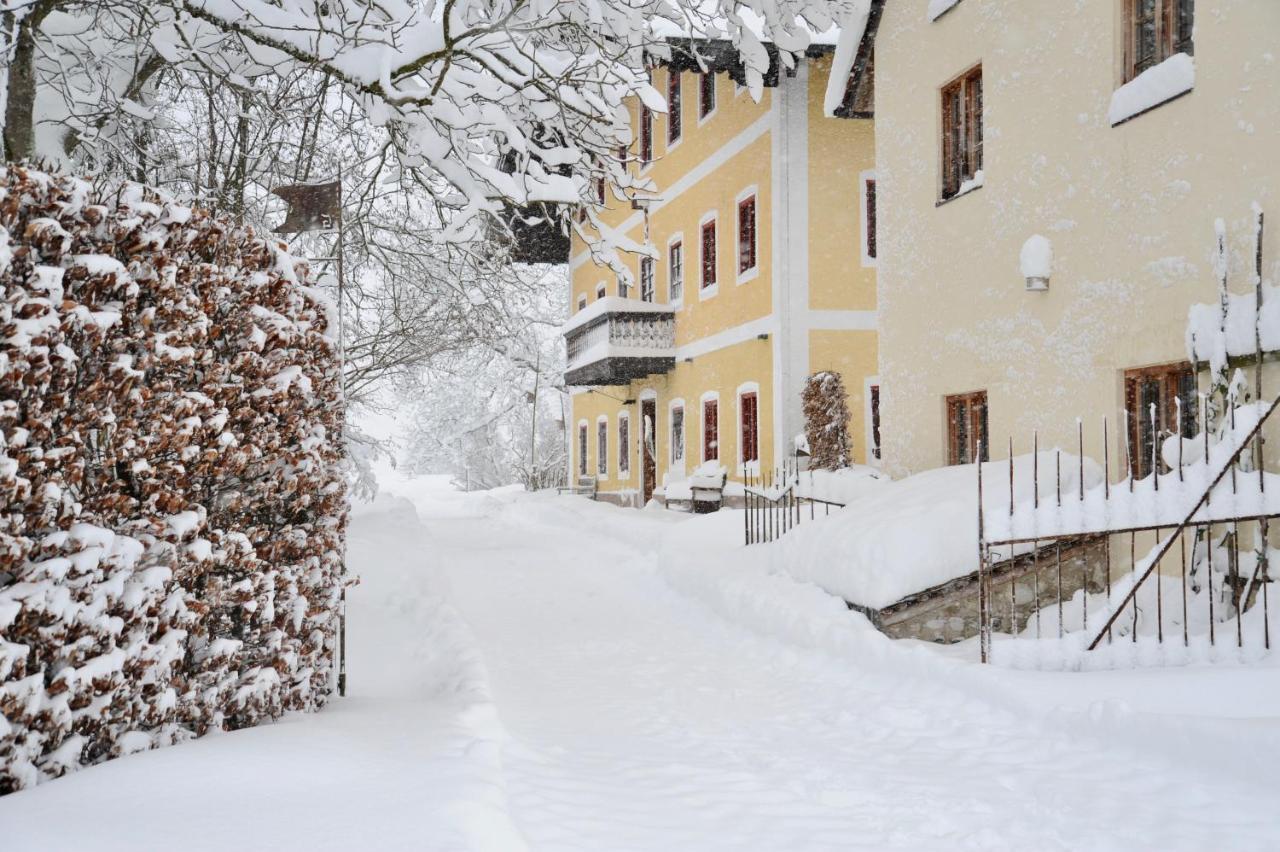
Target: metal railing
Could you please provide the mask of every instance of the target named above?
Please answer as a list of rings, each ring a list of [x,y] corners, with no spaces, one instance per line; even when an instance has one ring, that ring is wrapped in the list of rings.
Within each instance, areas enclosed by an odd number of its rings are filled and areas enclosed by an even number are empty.
[[[791,460],[772,470],[747,474],[744,478],[744,536],[746,545],[768,543],[776,540],[803,523],[829,516],[834,509],[844,508],[845,504],[801,494],[802,478],[805,472],[800,470],[798,460]]]
[[[1079,482],[1064,496],[1060,461],[1055,465],[1054,496],[1041,499],[1037,452],[1030,501],[1016,502],[1015,466],[1010,442],[1008,511],[994,509],[983,471],[1000,463],[978,466],[979,548],[977,599],[981,660],[991,661],[993,634],[1043,639],[1047,630],[1056,630],[1057,639],[1080,633],[1088,640],[1081,650],[1093,651],[1123,640],[1136,647],[1173,643],[1189,653],[1212,650],[1227,632],[1239,649],[1251,643],[1270,649],[1269,564],[1274,557],[1268,541],[1269,521],[1280,516],[1280,476],[1266,472],[1263,463],[1263,428],[1280,405],[1280,396],[1269,404],[1231,405],[1217,443],[1211,446],[1207,407],[1203,405],[1198,459],[1186,464],[1180,422],[1176,459],[1153,459],[1153,473],[1139,481],[1131,475],[1113,485],[1104,473],[1100,485],[1086,490],[1082,424],[1077,426]],[[1051,550],[1055,564],[1048,567],[1048,594],[1042,597],[1042,563]],[[1023,561],[1022,572],[1000,572],[996,566]],[[1110,443],[1103,421],[1103,456],[1109,463]],[[1073,553],[1064,582],[1062,555]],[[1245,412],[1250,419],[1237,425],[1237,412]]]

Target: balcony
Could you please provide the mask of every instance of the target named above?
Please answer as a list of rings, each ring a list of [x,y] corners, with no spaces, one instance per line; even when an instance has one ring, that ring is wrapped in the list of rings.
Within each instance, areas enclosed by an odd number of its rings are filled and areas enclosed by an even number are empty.
[[[563,328],[567,346],[566,384],[577,386],[617,385],[650,375],[664,373],[672,369],[675,363],[675,343],[674,312],[667,306],[617,297],[608,297],[599,300],[575,314]]]

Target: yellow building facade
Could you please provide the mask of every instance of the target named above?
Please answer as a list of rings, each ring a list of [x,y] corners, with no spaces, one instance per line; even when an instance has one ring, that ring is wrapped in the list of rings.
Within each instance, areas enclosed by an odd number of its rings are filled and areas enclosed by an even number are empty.
[[[872,118],[827,118],[822,108],[831,66],[829,49],[815,47],[793,71],[776,73],[757,101],[722,67],[705,74],[676,62],[653,69],[653,82],[679,116],[631,108],[635,139],[627,152],[630,174],[652,181],[651,199],[636,204],[607,186],[599,215],[602,226],[648,250],[623,256],[630,275],[622,276],[594,260],[585,241],[575,235],[571,253],[566,383],[571,387],[570,479],[596,478],[600,498],[636,506],[682,482],[704,462],[719,462],[732,482],[790,459],[804,426],[799,397],[806,377],[821,370],[839,371],[848,390],[855,463],[877,463],[874,404],[878,398],[874,135]]]

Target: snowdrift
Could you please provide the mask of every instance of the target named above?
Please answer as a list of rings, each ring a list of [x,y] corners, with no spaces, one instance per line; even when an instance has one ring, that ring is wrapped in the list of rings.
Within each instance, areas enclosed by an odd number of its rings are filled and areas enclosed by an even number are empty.
[[[0,795],[115,756],[321,706],[330,692],[346,507],[341,469],[339,367],[326,301],[306,285],[305,272],[277,245],[225,220],[149,197],[133,185],[96,190],[83,181],[20,167],[0,169],[0,655]]]

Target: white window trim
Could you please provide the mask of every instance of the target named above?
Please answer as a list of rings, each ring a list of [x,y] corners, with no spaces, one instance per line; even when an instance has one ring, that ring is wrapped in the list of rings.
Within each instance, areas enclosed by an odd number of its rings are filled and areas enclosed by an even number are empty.
[[[577,310],[582,310],[587,307],[588,299],[587,294],[583,293],[579,294],[577,302]]]
[[[608,426],[609,416],[601,413],[596,420],[596,437],[597,453],[596,476],[601,481],[609,481],[609,476],[609,455],[608,451],[610,440]],[[605,428],[605,439],[602,443],[599,439],[599,428],[602,423]],[[603,473],[601,469],[601,460],[603,460]],[[603,449],[603,455],[600,454]]]
[[[672,441],[668,449],[669,470],[683,476],[685,472],[688,454],[687,438],[688,434],[688,409],[683,398],[676,398],[668,402],[668,437],[670,443],[670,438],[673,433],[673,417],[674,409],[678,407],[682,409],[684,421],[682,425],[682,455],[677,459],[671,455],[675,447]]]
[[[644,176],[652,169],[657,159],[656,153],[657,129],[656,113],[650,109],[650,152],[651,158],[646,162],[643,158],[643,152],[642,131],[644,106],[641,102],[637,107],[636,135],[637,161],[639,163],[638,176]]]
[[[676,232],[670,236],[666,244],[665,261],[665,276],[668,289],[667,296],[669,305],[675,310],[682,308],[684,303],[684,296],[687,291],[688,273],[686,259],[686,251],[687,245],[682,232]],[[670,252],[672,246],[677,242],[681,242],[681,268],[682,272],[681,295],[679,299],[671,299],[671,283]]]
[[[719,286],[719,267],[718,258],[722,235],[718,223],[718,210],[713,210],[703,215],[699,221],[697,230],[698,264],[696,272],[696,282],[700,302],[714,297],[718,294]],[[707,223],[715,223],[716,251],[715,267],[716,275],[716,283],[708,287],[703,287],[702,280],[704,242],[703,237],[703,229]]]
[[[622,411],[617,414],[618,424],[616,434],[619,440],[618,447],[618,456],[617,467],[619,480],[629,480],[631,471],[630,456],[632,437],[629,412]],[[625,421],[627,425],[627,445],[623,446],[621,439],[622,430],[621,425]],[[624,458],[627,464],[624,469],[623,462]]]
[[[575,469],[578,477],[591,475],[592,468],[589,462],[590,439],[588,419],[583,418],[578,421],[578,432],[575,450],[580,456],[578,465]],[[587,439],[584,443],[581,436],[585,431]]]
[[[735,434],[737,441],[737,473],[739,477],[749,474],[757,477],[760,472],[760,458],[750,463],[745,462],[743,457],[745,450],[741,437],[743,428],[743,416],[742,397],[748,393],[755,393],[757,402],[756,441],[758,452],[762,448],[760,415],[762,405],[759,382],[749,381],[738,386],[735,392],[736,409],[736,422],[737,430]]]
[[[717,114],[720,100],[715,72],[709,72],[713,83],[713,96],[714,103],[712,108],[704,117],[701,112],[701,84],[702,72],[698,72],[699,77],[697,91],[697,99],[696,110],[698,115],[697,126],[700,128],[705,124],[711,121]]]
[[[757,185],[751,185],[740,192],[734,201],[734,215],[735,231],[733,235],[734,239],[734,267],[736,284],[741,285],[749,282],[759,277],[760,267],[760,250],[761,242],[759,228],[761,220],[760,209],[760,198]],[[754,196],[755,202],[755,265],[744,272],[739,272],[740,262],[739,251],[740,203]]]
[[[671,106],[668,101],[668,110],[664,135],[665,151],[669,153],[678,147],[686,136],[687,127],[683,119],[684,105],[686,99],[682,76],[680,72],[668,72],[668,87],[664,93],[664,97],[670,93],[670,77],[672,73],[680,78],[680,103],[679,107],[681,131],[680,135],[673,142],[670,137],[670,128]]]
[[[607,284],[603,281],[599,281],[596,286],[595,291],[597,301],[598,300],[607,297]]]
[[[865,268],[873,268],[877,266],[877,258],[870,257],[869,250],[869,221],[867,215],[867,194],[866,185],[868,181],[877,181],[877,201],[879,196],[876,169],[862,171],[859,175],[859,221],[861,265]],[[877,212],[877,222],[879,217]]]
[[[871,387],[876,386],[882,387],[878,376],[869,376],[864,379],[863,390],[864,425],[866,461],[867,466],[879,468],[882,463],[882,459],[877,459],[874,455],[874,437],[871,400]],[[880,450],[883,457],[883,443]]]
[[[706,443],[705,424],[705,402],[712,401],[716,402],[717,416],[717,456],[716,460],[723,466],[722,439],[722,419],[723,411],[720,405],[720,394],[716,391],[706,391],[699,397],[699,406],[697,414],[699,423],[698,433],[700,438],[699,449],[700,465],[710,460],[705,457]]]

